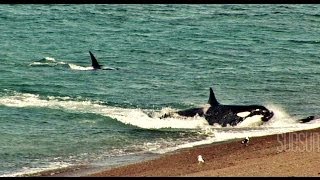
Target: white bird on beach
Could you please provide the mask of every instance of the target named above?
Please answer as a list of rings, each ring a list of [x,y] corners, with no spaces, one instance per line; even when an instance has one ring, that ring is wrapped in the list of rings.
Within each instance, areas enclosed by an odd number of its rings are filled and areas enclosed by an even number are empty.
[[[203,160],[202,155],[198,155],[198,163],[201,164],[199,163],[204,163],[204,158]]]
[[[243,140],[242,141],[241,143],[246,145],[247,147],[249,142],[249,137],[247,137]]]

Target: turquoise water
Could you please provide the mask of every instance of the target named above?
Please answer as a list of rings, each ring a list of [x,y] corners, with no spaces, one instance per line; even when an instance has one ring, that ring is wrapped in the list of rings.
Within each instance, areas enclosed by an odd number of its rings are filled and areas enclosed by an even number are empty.
[[[164,5],[118,5],[112,4],[98,5],[0,5],[0,36],[1,42],[0,65],[0,176],[12,176],[47,169],[80,164],[90,164],[111,157],[149,153],[158,154],[185,147],[250,135],[254,136],[319,127],[318,121],[304,125],[294,123],[294,119],[317,114],[319,110],[320,54],[319,50],[320,12],[320,5],[217,5],[182,5],[176,4]],[[232,128],[211,127],[200,117],[186,119],[176,118],[162,120],[157,117],[166,112],[203,105],[207,102],[209,94],[209,86],[214,88],[218,101],[223,104],[258,104],[265,105],[276,113],[272,121],[260,126],[245,125]],[[90,61],[89,50],[93,52],[101,65],[120,69],[111,71],[89,71]]]

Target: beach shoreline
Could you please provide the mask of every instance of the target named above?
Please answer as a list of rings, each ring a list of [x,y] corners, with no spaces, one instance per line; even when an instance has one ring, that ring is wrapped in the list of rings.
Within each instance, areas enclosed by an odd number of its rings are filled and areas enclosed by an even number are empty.
[[[320,127],[314,129],[297,131],[279,134],[256,137],[251,137],[248,146],[241,143],[242,139],[233,139],[228,141],[218,142],[180,149],[170,152],[135,162],[131,162],[119,165],[95,167],[83,165],[52,170],[26,175],[27,176],[45,176],[68,177],[103,177],[116,176],[149,177],[172,176],[187,176],[191,177],[210,176],[306,176],[320,176],[320,170],[318,167],[318,160],[320,157]],[[206,163],[199,164],[197,158],[198,155],[202,155]]]
[[[250,138],[248,146],[241,144],[241,139],[237,140],[213,144],[209,144],[188,148],[178,150],[170,153],[164,154],[160,157],[155,159],[131,164],[104,170],[86,175],[87,176],[107,177],[108,176],[320,176],[320,170],[318,167],[318,160],[320,157],[320,128],[298,131],[280,134],[270,135]],[[201,155],[205,158],[205,163],[199,164],[197,160],[197,155]]]

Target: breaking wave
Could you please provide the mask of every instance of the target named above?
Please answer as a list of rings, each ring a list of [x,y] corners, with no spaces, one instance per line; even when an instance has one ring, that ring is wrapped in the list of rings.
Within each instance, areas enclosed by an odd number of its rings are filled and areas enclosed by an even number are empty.
[[[82,100],[75,100],[69,97],[55,97],[53,96],[41,97],[35,94],[14,92],[12,95],[6,96],[0,98],[0,105],[12,107],[39,107],[57,109],[63,109],[69,111],[73,111],[87,113],[93,113],[113,118],[125,124],[128,124],[142,128],[149,129],[174,128],[185,129],[193,129],[218,128],[225,129],[218,125],[212,126],[208,125],[207,121],[202,117],[197,116],[189,118],[181,117],[173,117],[162,119],[158,118],[165,113],[175,111],[175,109],[165,107],[160,112],[150,109],[142,109],[138,108],[134,109],[109,106],[100,101]],[[266,106],[273,111],[275,115],[270,121],[263,124],[250,124],[244,123],[245,121],[234,127],[225,127],[228,128],[236,129],[247,128],[281,128],[290,127],[292,128],[303,127],[303,124],[298,123],[280,107],[273,105]],[[309,125],[313,123],[308,123],[305,125]]]
[[[38,95],[26,93],[14,93],[14,95],[0,98],[0,105],[3,105],[11,107],[39,107],[57,109],[61,109],[86,113],[93,113],[102,115],[110,117],[119,121],[125,124],[128,124],[142,128],[150,129],[171,128],[176,128],[189,129],[198,128],[207,125],[206,119],[200,118],[195,118],[181,119],[171,118],[161,119],[157,117],[148,115],[152,110],[133,109],[117,107],[102,105],[102,102],[86,100],[82,101],[73,100],[69,97],[56,97],[50,96],[42,98]]]
[[[29,64],[29,66],[51,66],[64,65],[68,63],[66,63],[61,61],[61,62],[55,60],[54,58],[50,57],[45,57],[37,61],[35,61]]]
[[[43,97],[36,94],[14,92],[10,92],[0,98],[0,106],[15,107],[21,108],[26,107],[35,107],[57,109],[62,109],[65,111],[89,113],[93,113],[112,118],[125,124],[129,124],[140,128],[149,129],[161,129],[163,128],[191,130],[199,134],[199,138],[195,139],[187,139],[179,141],[167,141],[159,139],[155,141],[145,142],[142,144],[136,144],[137,147],[128,147],[132,153],[141,152],[151,152],[157,154],[161,154],[184,148],[192,147],[200,145],[248,137],[253,137],[262,136],[315,128],[320,127],[320,121],[319,119],[303,124],[298,123],[280,107],[275,105],[267,105],[267,108],[271,109],[275,115],[270,121],[261,125],[240,123],[237,127],[222,127],[218,125],[210,126],[204,118],[198,116],[191,118],[174,117],[163,119],[158,118],[162,115],[177,110],[172,108],[166,107],[162,108],[160,112],[150,109],[135,109],[116,107],[107,105],[103,102],[99,101],[84,100],[74,99],[70,97],[63,97],[49,96]],[[70,164],[53,164],[44,168],[36,168],[26,169],[10,174],[4,175],[16,176],[23,175],[27,173],[41,171],[48,169],[59,167],[70,166]],[[121,154],[122,150],[116,149],[115,154]]]

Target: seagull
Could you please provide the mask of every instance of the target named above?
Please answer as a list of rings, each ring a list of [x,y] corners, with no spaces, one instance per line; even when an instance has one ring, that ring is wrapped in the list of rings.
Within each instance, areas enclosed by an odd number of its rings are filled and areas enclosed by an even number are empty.
[[[249,142],[249,137],[247,137],[243,140],[242,141],[241,143],[246,145],[247,147]]]
[[[204,160],[201,155],[198,155],[198,161],[199,165],[200,163],[204,163]]]

